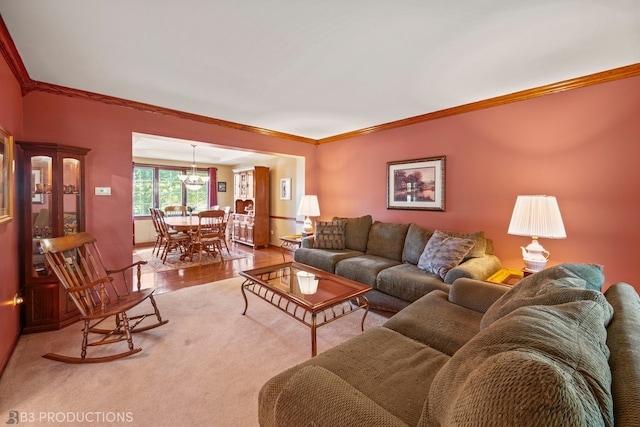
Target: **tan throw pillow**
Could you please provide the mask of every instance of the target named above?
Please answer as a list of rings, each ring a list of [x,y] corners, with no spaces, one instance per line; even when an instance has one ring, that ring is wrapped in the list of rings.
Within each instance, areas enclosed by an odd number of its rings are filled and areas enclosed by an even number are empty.
[[[315,233],[314,238],[313,248],[322,249],[345,249],[345,220],[334,220],[332,221],[316,221]]]
[[[474,245],[467,255],[466,254],[465,259],[482,257],[486,254],[487,243],[484,231],[479,231],[471,233],[462,233],[446,231],[442,231],[446,234],[453,237],[472,240],[474,243]]]
[[[428,242],[418,262],[418,268],[438,275],[443,279],[448,271],[457,266],[465,257],[474,245],[473,240],[452,237],[440,231],[436,230]]]

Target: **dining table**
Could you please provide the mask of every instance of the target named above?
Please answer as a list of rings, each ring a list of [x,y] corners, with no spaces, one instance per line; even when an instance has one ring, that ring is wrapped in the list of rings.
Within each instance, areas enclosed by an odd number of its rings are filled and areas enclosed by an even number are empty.
[[[188,244],[187,250],[180,256],[180,260],[188,259],[193,262],[193,252],[201,247],[198,239],[196,235],[199,225],[199,216],[197,215],[175,216],[165,216],[165,221],[168,226],[178,232],[183,232],[190,235],[191,237]]]
[[[198,227],[199,221],[198,215],[188,215],[186,216],[165,216],[165,221],[168,226],[173,229],[179,232],[183,232],[187,233],[191,231],[195,231]]]

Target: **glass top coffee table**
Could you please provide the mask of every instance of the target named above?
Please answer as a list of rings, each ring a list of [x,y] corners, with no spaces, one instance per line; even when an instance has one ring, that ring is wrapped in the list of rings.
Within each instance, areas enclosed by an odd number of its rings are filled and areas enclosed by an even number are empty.
[[[245,307],[242,315],[246,314],[248,308],[247,291],[276,307],[285,313],[309,327],[311,331],[311,354],[313,358],[317,353],[316,328],[331,322],[360,309],[365,309],[360,328],[364,331],[364,322],[369,310],[369,301],[364,295],[371,287],[303,264],[292,262],[288,262],[240,272],[240,275],[246,278],[241,287],[242,293],[245,303]]]

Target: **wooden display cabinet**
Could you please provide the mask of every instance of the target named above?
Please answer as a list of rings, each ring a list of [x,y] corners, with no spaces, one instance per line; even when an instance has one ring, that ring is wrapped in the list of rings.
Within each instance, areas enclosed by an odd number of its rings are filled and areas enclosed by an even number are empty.
[[[258,166],[250,168],[234,169],[234,212],[232,226],[232,241],[249,245],[255,248],[269,245],[269,168]]]
[[[22,317],[23,333],[60,329],[76,321],[79,315],[77,308],[46,263],[40,245],[40,239],[72,234],[85,230],[85,188],[84,184],[85,158],[89,149],[58,144],[25,142],[16,141],[16,167],[18,206],[21,219],[20,232],[21,291],[24,298]]]

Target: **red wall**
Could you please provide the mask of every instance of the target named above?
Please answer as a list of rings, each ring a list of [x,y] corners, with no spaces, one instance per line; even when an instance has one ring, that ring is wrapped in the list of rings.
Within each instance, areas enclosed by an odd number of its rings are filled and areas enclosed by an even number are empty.
[[[538,98],[322,145],[319,149],[319,200],[323,216],[372,214],[375,219],[383,221],[415,222],[426,227],[457,231],[484,230],[494,241],[496,252],[506,267],[522,268],[520,246],[526,246],[531,239],[506,234],[516,197],[520,194],[546,194],[557,196],[568,238],[560,240],[540,239],[542,245],[551,252],[551,264],[563,262],[591,262],[604,265],[607,285],[624,280],[640,289],[635,270],[639,253],[640,225],[636,218],[640,205],[640,89],[640,76]],[[386,210],[386,162],[435,156],[446,155],[446,212]]]
[[[281,139],[209,124],[144,112],[128,108],[108,105],[97,102],[37,92],[33,92],[24,97],[25,139],[31,141],[54,142],[86,147],[91,149],[87,157],[87,230],[95,234],[102,248],[117,248],[115,252],[102,250],[106,262],[111,262],[115,265],[123,265],[130,262],[133,244],[132,213],[132,132],[138,132],[208,142],[231,147],[248,148],[265,152],[285,153],[308,157],[307,186],[313,187],[316,173],[314,169],[316,149],[314,145]],[[94,196],[95,186],[112,187],[112,196]]]
[[[0,338],[0,374],[8,360],[19,333],[19,308],[13,306],[13,298],[19,289],[18,250],[18,223],[17,219],[18,214],[15,202],[16,198],[14,193],[14,219],[7,223],[0,224]],[[17,139],[22,136],[23,117],[22,100],[20,87],[3,58],[0,57],[0,125]]]
[[[372,214],[376,220],[418,223],[427,227],[461,231],[485,230],[494,240],[497,254],[508,267],[521,268],[519,247],[528,244],[527,238],[506,235],[506,231],[517,194],[551,194],[558,198],[568,236],[562,240],[541,240],[555,263],[568,261],[600,263],[604,265],[608,283],[627,281],[640,288],[632,273],[638,253],[635,246],[640,239],[640,228],[634,217],[639,205],[640,168],[637,164],[640,152],[640,77],[608,83],[341,141],[315,146],[91,101],[35,92],[21,98],[19,87],[4,62],[0,60],[0,122],[20,140],[55,142],[92,148],[87,160],[88,176],[87,228],[98,236],[102,248],[109,248],[107,259],[115,266],[130,262],[132,247],[131,193],[131,133],[138,132],[209,142],[226,146],[306,156],[306,191],[319,194],[322,216]],[[386,162],[446,155],[446,212],[386,210]],[[4,278],[0,287],[0,360],[6,361],[17,335],[17,311],[6,303],[17,292],[17,220],[0,227],[0,274]],[[92,196],[95,186],[112,186],[112,197]]]

